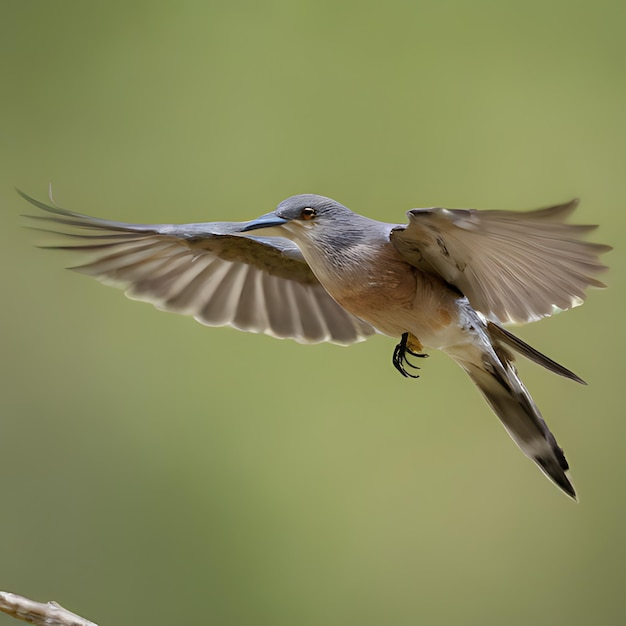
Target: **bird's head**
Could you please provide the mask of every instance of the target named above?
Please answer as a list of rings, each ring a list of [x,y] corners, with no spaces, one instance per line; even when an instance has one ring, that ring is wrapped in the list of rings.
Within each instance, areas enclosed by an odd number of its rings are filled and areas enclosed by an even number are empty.
[[[279,204],[276,210],[251,221],[243,228],[244,232],[263,229],[263,235],[284,237],[298,241],[314,238],[316,234],[321,235],[324,231],[340,227],[341,223],[347,220],[354,215],[348,208],[329,198],[313,194],[300,194],[286,199]]]

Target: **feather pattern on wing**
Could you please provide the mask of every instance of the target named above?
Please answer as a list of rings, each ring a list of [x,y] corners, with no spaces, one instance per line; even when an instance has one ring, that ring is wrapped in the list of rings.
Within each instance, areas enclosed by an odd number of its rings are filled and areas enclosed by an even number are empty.
[[[29,217],[37,222],[37,229],[52,233],[60,238],[59,243],[47,247],[72,250],[82,256],[82,262],[71,269],[94,277],[104,283],[124,289],[130,298],[151,303],[159,309],[193,316],[197,321],[210,326],[231,326],[241,330],[266,334],[280,338],[291,338],[302,343],[328,342],[345,345],[360,341],[375,333],[371,326],[346,311],[334,301],[315,277],[296,245],[286,239],[275,237],[253,237],[240,234],[246,223],[223,222],[176,225],[161,224],[141,225],[94,218],[42,203],[20,192],[23,197],[47,214]]]
[[[437,208],[412,210],[408,212],[409,225],[392,230],[391,238],[397,249],[408,262],[420,269],[440,276],[456,287],[467,297],[474,308],[496,323],[522,323],[536,320],[581,304],[585,298],[585,289],[589,286],[604,287],[595,276],[607,268],[599,261],[599,256],[611,247],[585,241],[581,237],[597,227],[563,223],[579,203],[575,200],[568,203],[528,212],[453,210]]]

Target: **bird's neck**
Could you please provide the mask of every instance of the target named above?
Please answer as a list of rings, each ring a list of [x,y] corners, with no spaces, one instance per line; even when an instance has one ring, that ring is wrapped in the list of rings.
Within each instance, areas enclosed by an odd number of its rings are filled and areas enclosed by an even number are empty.
[[[342,302],[344,294],[362,294],[385,290],[397,284],[406,276],[406,264],[400,257],[388,237],[381,236],[376,238],[346,240],[346,237],[336,242],[329,238],[315,242],[315,245],[302,245],[301,249],[306,260],[319,281],[335,300]]]

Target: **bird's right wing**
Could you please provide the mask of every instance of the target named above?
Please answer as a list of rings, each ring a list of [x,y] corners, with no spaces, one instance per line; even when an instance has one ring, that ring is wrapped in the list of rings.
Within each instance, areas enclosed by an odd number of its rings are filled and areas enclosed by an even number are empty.
[[[344,345],[360,341],[376,332],[372,326],[347,312],[331,298],[313,274],[296,245],[286,239],[244,236],[240,233],[246,223],[223,222],[179,225],[156,224],[152,225],[130,224],[94,218],[45,204],[19,192],[28,201],[48,214],[29,217],[38,221],[43,230],[62,237],[60,243],[48,247],[77,251],[85,260],[71,269],[94,277],[106,284],[122,288],[130,298],[151,303],[158,309],[193,316],[197,321],[210,326],[231,326],[241,330],[261,333],[280,338],[291,338],[301,343],[329,342]]]
[[[437,275],[458,288],[468,299],[474,308],[495,323],[523,323],[536,320],[583,303],[587,286],[603,287],[597,276],[607,268],[598,260],[601,254],[610,250],[610,246],[584,241],[583,236],[593,230],[594,226],[566,224],[565,220],[577,206],[577,200],[568,203],[530,212],[429,209],[415,209],[408,212],[409,224],[392,230],[391,239],[403,258],[420,269]]]

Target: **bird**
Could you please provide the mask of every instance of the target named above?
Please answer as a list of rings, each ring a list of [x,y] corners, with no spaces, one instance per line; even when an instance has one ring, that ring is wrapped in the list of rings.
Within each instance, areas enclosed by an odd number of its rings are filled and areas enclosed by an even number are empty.
[[[207,326],[227,326],[308,344],[326,342],[347,346],[379,333],[397,339],[391,362],[404,377],[416,379],[426,350],[439,349],[452,358],[469,376],[517,446],[567,495],[577,501],[566,458],[518,373],[514,359],[518,354],[561,376],[586,385],[581,378],[514,335],[505,325],[528,323],[583,304],[587,287],[606,287],[596,276],[608,268],[598,258],[612,247],[583,239],[597,226],[565,223],[578,204],[577,200],[530,211],[418,208],[407,211],[408,223],[386,223],[357,214],[335,200],[315,194],[299,194],[281,201],[275,210],[250,221],[173,224],[135,224],[91,217],[58,206],[50,194],[50,205],[17,190],[24,199],[44,212],[28,216],[37,223],[32,228],[54,233],[62,239],[48,247],[72,250],[82,255],[82,263],[69,268],[122,289],[132,299],[149,302],[158,309],[191,316]]]

